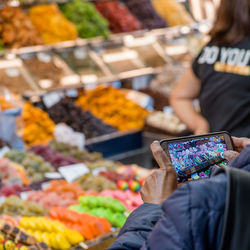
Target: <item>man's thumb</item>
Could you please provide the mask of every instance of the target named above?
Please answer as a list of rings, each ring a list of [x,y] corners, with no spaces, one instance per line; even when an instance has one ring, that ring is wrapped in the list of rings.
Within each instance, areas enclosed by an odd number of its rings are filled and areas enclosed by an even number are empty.
[[[224,152],[223,155],[226,160],[230,161],[236,158],[239,154],[238,152],[230,150],[228,150]]]

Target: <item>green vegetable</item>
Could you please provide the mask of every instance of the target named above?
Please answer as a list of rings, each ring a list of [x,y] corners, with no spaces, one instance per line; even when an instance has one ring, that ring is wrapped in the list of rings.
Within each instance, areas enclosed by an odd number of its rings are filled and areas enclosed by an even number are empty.
[[[73,1],[63,4],[59,6],[61,10],[68,19],[75,24],[79,35],[82,38],[89,38],[99,36],[108,37],[109,33],[108,26],[108,21],[101,16],[98,12],[93,4],[89,2],[85,2],[81,0],[73,0]]]

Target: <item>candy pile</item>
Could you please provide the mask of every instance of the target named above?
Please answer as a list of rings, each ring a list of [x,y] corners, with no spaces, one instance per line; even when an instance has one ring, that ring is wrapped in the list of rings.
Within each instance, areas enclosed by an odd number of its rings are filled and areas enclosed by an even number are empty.
[[[12,216],[44,216],[48,214],[48,211],[38,204],[33,202],[27,201],[25,201],[16,196],[10,196],[1,204],[0,209],[0,214],[6,214]]]
[[[19,48],[19,47],[35,45],[42,44],[42,39],[38,35],[31,22],[26,15],[20,8],[16,7],[4,6],[0,11],[0,39],[3,44],[7,47],[14,48]]]
[[[30,148],[29,147],[29,151],[32,152],[37,155],[41,156],[44,160],[48,162],[56,169],[57,169],[62,166],[65,166],[75,164],[79,162],[71,156],[65,156],[62,154],[54,151],[50,146],[41,145],[37,145]]]
[[[111,226],[109,222],[105,219],[94,216],[84,213],[80,213],[64,208],[55,207],[50,210],[50,217],[61,222],[66,226],[69,228],[74,230],[80,233],[86,240],[90,240],[95,238],[108,232],[110,232],[111,228]]]
[[[43,180],[44,178],[45,173],[53,171],[53,167],[47,162],[46,162],[40,157],[32,153],[28,152],[21,151],[15,150],[11,150],[5,154],[5,157],[10,159],[10,160],[22,165],[26,172],[27,176],[30,180],[34,182]]]
[[[36,202],[44,207],[49,208],[56,206],[63,207],[69,207],[70,205],[77,204],[78,196],[86,194],[82,190],[79,184],[75,183],[69,183],[64,180],[56,180],[50,182],[50,186],[43,191],[39,191],[31,192],[30,193],[28,197],[28,200]]]
[[[178,135],[187,131],[187,126],[180,121],[178,117],[173,114],[167,114],[161,111],[157,111],[149,115],[146,120],[146,124],[154,128],[160,129],[167,132]]]
[[[89,38],[98,36],[102,36],[107,37],[109,34],[108,27],[108,23],[98,12],[93,4],[89,2],[85,2],[80,0],[74,0],[60,6],[61,10],[68,19],[75,24],[79,35],[82,38]]]
[[[117,227],[122,227],[126,220],[126,216],[124,215],[125,209],[124,205],[119,201],[110,197],[94,196],[81,196],[83,197],[79,197],[79,205],[74,205],[69,208],[83,214],[84,212],[98,217],[102,217],[108,220],[112,226]]]
[[[30,8],[28,15],[30,19],[42,38],[45,43],[49,44],[69,40],[75,40],[77,37],[77,32],[76,28],[72,23],[68,21],[60,11],[57,5],[53,4],[43,5],[37,5]]]
[[[65,123],[71,127],[76,131],[84,133],[86,137],[86,138],[90,138],[99,136],[111,133],[117,131],[113,127],[104,123],[99,119],[93,115],[89,112],[83,112],[81,108],[80,107],[76,107],[72,101],[67,100],[63,99],[53,106],[47,110],[52,120],[56,123]]]
[[[76,245],[84,240],[81,234],[76,231],[69,229],[59,222],[55,221],[42,217],[22,217],[20,220],[19,228],[28,234],[33,236],[37,241],[42,241],[46,243],[46,244],[54,249],[62,250],[64,249],[68,249],[72,246]]]
[[[34,106],[31,103],[27,102],[24,104],[23,111],[24,129],[23,134],[23,138],[26,144],[30,146],[31,145],[33,145],[42,143],[46,143],[53,138],[53,133],[55,126],[54,122],[50,119],[48,114],[42,110]]]
[[[89,110],[95,115],[100,118],[105,122],[113,126],[122,131],[134,129],[141,129],[144,124],[144,120],[148,114],[148,111],[144,109],[135,103],[127,99],[125,95],[118,89],[111,87],[106,87],[100,86],[95,89],[90,91],[85,95],[81,96],[76,102],[77,105],[81,106],[83,110]]]
[[[125,6],[118,1],[114,0],[104,1],[95,2],[95,5],[98,10],[105,18],[109,20],[109,26],[110,30],[114,33],[126,32],[130,32],[141,28],[141,24],[140,23],[129,11],[126,6]]]
[[[152,2],[154,7],[161,17],[171,26],[186,25],[190,25],[193,21],[191,17],[185,9],[185,7],[181,4],[179,3],[175,0],[153,0]]]
[[[23,167],[20,165],[10,161],[8,159],[0,158],[0,177],[1,183],[2,185],[10,187],[14,185],[18,186],[23,185],[29,185],[30,183],[29,179],[27,178],[26,173]],[[14,192],[15,191],[15,187],[12,191]]]
[[[91,162],[95,162],[98,160],[102,159],[102,155],[101,154],[96,152],[92,153],[90,153],[86,150],[81,150],[74,146],[61,142],[55,141],[57,140],[52,140],[49,145],[53,150],[62,154],[66,156],[70,156],[78,160],[79,161],[86,162],[84,161]]]
[[[127,0],[125,1],[124,1],[128,8],[132,13],[135,17],[136,16],[141,23],[144,29],[152,29],[166,27],[166,22],[159,16],[155,10],[152,5],[151,0]]]
[[[124,191],[116,190],[105,190],[101,192],[100,195],[105,197],[108,196],[118,200],[123,203],[123,204],[127,210],[132,211],[136,209],[138,207],[143,204],[143,202],[140,195],[128,190]]]
[[[112,190],[113,190],[117,189],[115,183],[102,176],[95,176],[89,173],[84,175],[78,179],[77,178],[77,183],[79,183],[82,189],[85,190],[94,190],[98,192],[109,189]]]

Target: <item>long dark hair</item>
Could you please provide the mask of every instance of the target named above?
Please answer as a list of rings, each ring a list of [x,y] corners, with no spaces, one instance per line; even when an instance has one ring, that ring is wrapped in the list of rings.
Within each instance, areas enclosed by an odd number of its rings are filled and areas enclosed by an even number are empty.
[[[214,26],[210,32],[211,40],[214,43],[218,45],[231,45],[239,42],[250,36],[250,0],[221,0],[221,3],[217,13],[217,18],[215,22]]]

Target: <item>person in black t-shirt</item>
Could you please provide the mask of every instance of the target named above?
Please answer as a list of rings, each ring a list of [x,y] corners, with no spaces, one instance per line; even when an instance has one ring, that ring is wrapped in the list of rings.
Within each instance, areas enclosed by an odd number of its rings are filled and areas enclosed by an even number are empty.
[[[243,136],[250,137],[250,0],[221,0],[221,4],[218,10],[218,15],[213,28],[210,32],[211,39],[207,46],[204,47],[199,55],[194,61],[191,69],[189,69],[171,93],[170,102],[179,118],[183,121],[194,134],[200,134],[225,130],[236,136]],[[197,113],[194,108],[192,103],[197,97],[200,102],[201,114]]]

